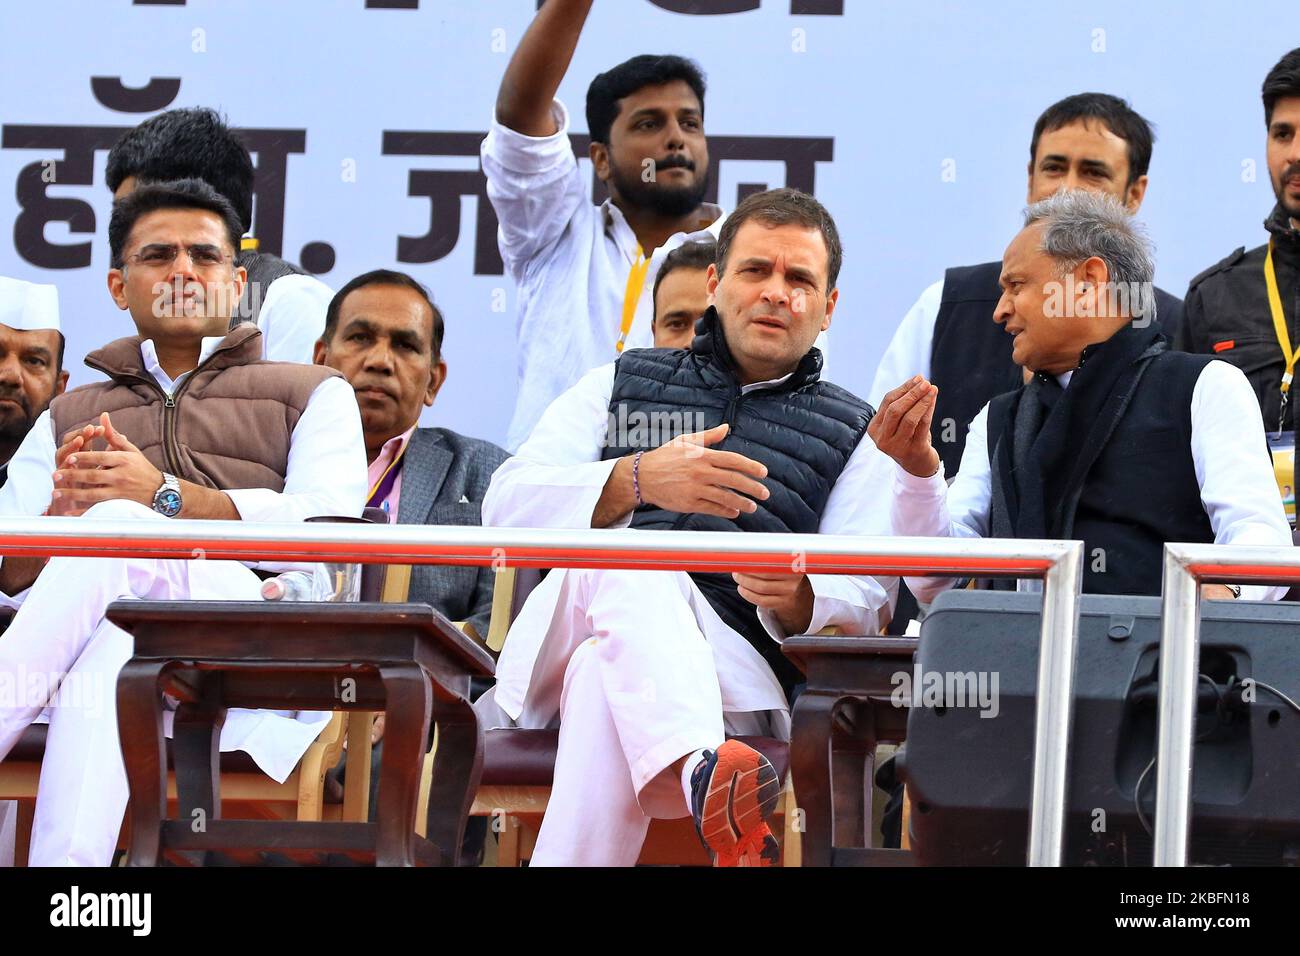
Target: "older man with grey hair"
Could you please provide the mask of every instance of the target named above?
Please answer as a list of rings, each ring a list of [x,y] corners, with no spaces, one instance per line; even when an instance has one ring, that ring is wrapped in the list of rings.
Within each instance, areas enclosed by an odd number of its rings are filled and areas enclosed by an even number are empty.
[[[1258,404],[1242,371],[1209,356],[1171,352],[1151,318],[1153,265],[1150,247],[1139,225],[1111,197],[1071,190],[1028,207],[1024,227],[1007,248],[999,281],[1003,293],[992,318],[1013,338],[1013,359],[1033,375],[1024,387],[992,399],[971,423],[958,475],[949,488],[929,430],[938,389],[918,375],[886,395],[868,433],[897,464],[891,522],[896,534],[969,537],[1082,539],[1086,544],[1085,593],[1158,595],[1161,590],[1163,544],[1172,541],[1290,547],[1291,535],[1277,493]],[[1283,588],[1206,585],[1206,596],[1279,599]],[[908,584],[924,604],[952,583],[943,579],[909,579]]]

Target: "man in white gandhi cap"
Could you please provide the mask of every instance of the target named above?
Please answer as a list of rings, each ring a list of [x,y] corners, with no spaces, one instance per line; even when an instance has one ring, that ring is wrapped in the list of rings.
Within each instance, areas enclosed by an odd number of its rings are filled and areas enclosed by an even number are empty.
[[[9,461],[37,419],[53,399],[65,390],[69,375],[63,368],[64,340],[60,330],[57,288],[0,276],[0,487],[6,483]],[[0,801],[0,866],[12,865],[15,815],[12,802]]]
[[[64,339],[60,329],[57,287],[0,276],[0,487],[7,481],[8,463],[36,420],[55,397],[65,392],[69,372],[63,369]]]

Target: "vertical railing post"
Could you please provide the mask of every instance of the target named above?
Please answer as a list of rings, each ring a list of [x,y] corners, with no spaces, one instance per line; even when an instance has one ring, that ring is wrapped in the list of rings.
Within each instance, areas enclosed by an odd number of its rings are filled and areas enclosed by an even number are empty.
[[[1192,771],[1199,658],[1200,591],[1196,577],[1187,569],[1182,552],[1174,545],[1167,545],[1164,554],[1162,622],[1160,649],[1158,697],[1158,733],[1153,863],[1157,866],[1186,866],[1190,830]]]
[[[1073,542],[1044,575],[1042,625],[1039,649],[1028,862],[1029,866],[1060,866],[1063,859],[1067,799],[1069,743],[1073,710],[1073,683],[1076,654],[1083,553],[1082,542]]]

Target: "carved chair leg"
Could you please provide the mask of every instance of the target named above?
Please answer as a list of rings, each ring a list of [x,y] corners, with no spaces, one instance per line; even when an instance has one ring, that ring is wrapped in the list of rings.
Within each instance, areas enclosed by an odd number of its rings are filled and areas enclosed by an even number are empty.
[[[840,700],[839,696],[805,692],[797,698],[792,716],[792,727],[790,751],[792,776],[805,827],[802,837],[802,865],[819,867],[831,865],[833,844],[833,816],[831,762],[831,742],[835,716]]]
[[[429,679],[417,664],[383,666],[378,670],[386,692],[384,754],[381,764],[377,813],[376,866],[414,866],[415,813],[418,802],[421,764],[428,738],[431,709],[431,689]]]
[[[860,723],[864,708],[849,701],[843,701],[839,716],[848,718],[848,725],[843,727],[838,719],[831,734],[834,846],[858,848],[870,846],[871,794],[875,739]]]
[[[175,713],[173,727],[173,764],[175,768],[179,818],[201,824],[205,820],[219,819],[220,815],[220,736],[226,713],[225,708],[214,702],[206,690],[200,702],[181,704]]]
[[[438,692],[434,699],[434,718],[437,726],[438,740],[429,788],[426,836],[438,847],[443,865],[458,866],[467,821],[481,777],[484,751],[484,733],[476,714],[468,700]]]
[[[169,661],[132,659],[125,664],[119,674],[117,686],[117,704],[120,740],[131,796],[129,808],[131,837],[127,866],[158,866],[161,852],[161,825],[166,816],[167,787],[162,698],[159,689],[159,679]]]
[[[209,821],[219,819],[221,815],[220,788],[220,735],[227,711],[213,697],[219,678],[208,677],[204,680],[199,701],[180,704],[174,716],[172,742],[173,763],[178,803],[177,819],[186,824],[196,833],[204,832]],[[201,866],[208,862],[207,850],[184,854],[194,865]]]

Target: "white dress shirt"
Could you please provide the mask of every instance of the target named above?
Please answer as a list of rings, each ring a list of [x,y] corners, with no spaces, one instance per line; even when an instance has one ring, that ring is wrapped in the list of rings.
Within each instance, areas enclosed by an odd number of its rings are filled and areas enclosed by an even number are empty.
[[[326,284],[313,276],[292,274],[277,279],[269,284],[257,318],[257,325],[263,335],[263,356],[265,360],[312,364],[315,343],[323,333],[327,308],[335,293]]]
[[[284,487],[281,493],[265,488],[225,489],[243,521],[296,522],[317,515],[360,516],[366,494],[366,460],[359,411],[353,390],[345,379],[331,376],[315,388],[292,433]],[[0,491],[0,515],[34,516],[43,514],[51,502],[57,445],[49,410],[41,414],[9,463],[8,479]],[[152,340],[145,340],[140,347],[145,366],[166,393],[172,394],[189,372],[173,381],[159,365]],[[201,345],[200,363],[209,357],[224,337],[205,337]]]
[[[1208,363],[1196,381],[1191,402],[1191,451],[1203,504],[1217,543],[1290,548],[1293,539],[1278,493],[1257,399],[1245,375],[1234,366],[1218,360]],[[959,471],[950,487],[946,482],[942,465],[934,476],[919,479],[895,464],[892,526],[894,534],[924,536],[989,537],[992,475],[987,442],[987,404],[971,423]],[[953,585],[953,578],[908,578],[906,583],[922,604]],[[1287,588],[1245,584],[1241,597],[1253,600],[1279,600]],[[1072,372],[1057,378],[1067,388]],[[1040,586],[1036,580],[1021,583]]]
[[[918,299],[905,315],[880,361],[866,400],[875,408],[879,407],[886,393],[919,374],[929,379],[931,371],[931,358],[934,334],[945,282],[941,279],[924,290]]]
[[[608,428],[608,411],[615,379],[615,364],[608,363],[590,371],[550,406],[522,448],[495,472],[481,507],[484,526],[590,528],[593,512],[617,459],[600,460]],[[831,491],[818,528],[820,534],[884,535],[890,533],[886,501],[893,465],[864,434]],[[808,577],[815,596],[809,633],[837,624],[850,634],[878,634],[897,593],[897,579],[811,573]],[[759,609],[759,618],[772,638],[781,641],[786,635],[770,611]],[[779,384],[781,380],[745,386],[743,393]],[[627,527],[631,511],[610,526]]]

